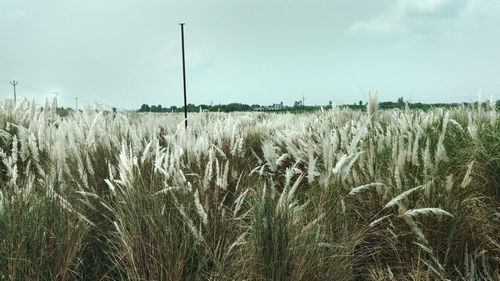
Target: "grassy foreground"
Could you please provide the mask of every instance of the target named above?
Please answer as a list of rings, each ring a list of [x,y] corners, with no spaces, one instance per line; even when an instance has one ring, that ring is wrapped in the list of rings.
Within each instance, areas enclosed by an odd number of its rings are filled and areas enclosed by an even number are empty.
[[[336,108],[312,114],[295,115],[291,114],[242,113],[238,114],[202,113],[190,115],[188,130],[184,130],[181,116],[176,114],[114,114],[97,111],[80,112],[64,118],[57,116],[54,103],[39,110],[29,102],[4,101],[0,107],[0,280],[467,280],[500,280],[500,123],[494,106],[479,108],[436,109],[425,112],[414,110],[376,111],[376,100],[371,99],[367,112]]]

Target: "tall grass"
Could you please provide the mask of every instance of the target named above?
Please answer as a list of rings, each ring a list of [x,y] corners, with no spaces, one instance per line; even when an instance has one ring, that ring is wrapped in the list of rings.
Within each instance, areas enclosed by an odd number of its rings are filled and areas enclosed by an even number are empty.
[[[188,129],[184,130],[181,114],[130,114],[88,110],[62,118],[56,115],[56,101],[39,108],[31,102],[6,100],[0,106],[0,280],[498,280],[500,275],[500,219],[498,203],[500,196],[500,123],[494,106],[487,108],[463,107],[452,109],[377,111],[377,97],[371,96],[366,113],[335,107],[328,111],[300,115],[253,113],[201,113],[191,115]]]

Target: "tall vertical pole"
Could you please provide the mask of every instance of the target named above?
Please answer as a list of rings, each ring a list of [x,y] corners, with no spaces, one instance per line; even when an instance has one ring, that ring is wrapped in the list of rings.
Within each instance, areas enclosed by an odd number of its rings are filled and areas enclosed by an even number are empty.
[[[13,86],[14,96],[14,100],[16,103],[16,85],[18,85],[18,82],[14,80],[11,82],[9,83]]]
[[[187,103],[186,84],[186,79],[185,60],[185,56],[184,37],[184,27],[185,23],[180,23],[181,29],[182,49],[182,54],[183,74],[183,80],[184,100],[184,109],[185,123],[185,127],[187,130],[187,124],[188,126],[187,119]]]

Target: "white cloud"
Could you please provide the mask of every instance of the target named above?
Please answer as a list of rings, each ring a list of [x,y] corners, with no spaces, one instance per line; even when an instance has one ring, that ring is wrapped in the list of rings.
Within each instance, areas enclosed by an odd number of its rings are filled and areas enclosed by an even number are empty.
[[[416,1],[412,0],[401,0],[396,3],[395,12],[399,13],[407,17],[416,16],[433,17],[431,16],[446,17],[450,17],[457,16],[461,10],[467,5],[468,0],[420,0]]]
[[[424,30],[428,31],[431,26],[438,25],[440,21],[459,17],[462,10],[466,7],[469,0],[399,0],[389,6],[386,12],[371,19],[364,21],[355,22],[349,29],[350,32],[369,34],[379,34],[415,32],[419,30]]]
[[[377,34],[382,34],[397,33],[404,32],[404,28],[399,21],[391,19],[386,16],[380,16],[368,21],[359,21],[353,24],[349,29],[350,32],[370,34],[376,33]]]

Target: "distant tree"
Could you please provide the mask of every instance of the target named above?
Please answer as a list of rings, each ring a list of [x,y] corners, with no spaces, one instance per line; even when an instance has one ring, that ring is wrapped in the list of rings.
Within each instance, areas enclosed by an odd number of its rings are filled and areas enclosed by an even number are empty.
[[[56,113],[61,117],[65,117],[69,115],[69,113],[73,111],[72,109],[68,108],[61,107],[57,107],[56,109]]]
[[[139,112],[147,112],[151,111],[150,106],[146,104],[143,104],[139,110]]]
[[[397,103],[397,107],[402,108],[404,107],[405,103],[403,97],[399,97],[401,98],[398,98]]]
[[[361,105],[362,107],[363,103],[360,99],[359,104],[360,107]]]

